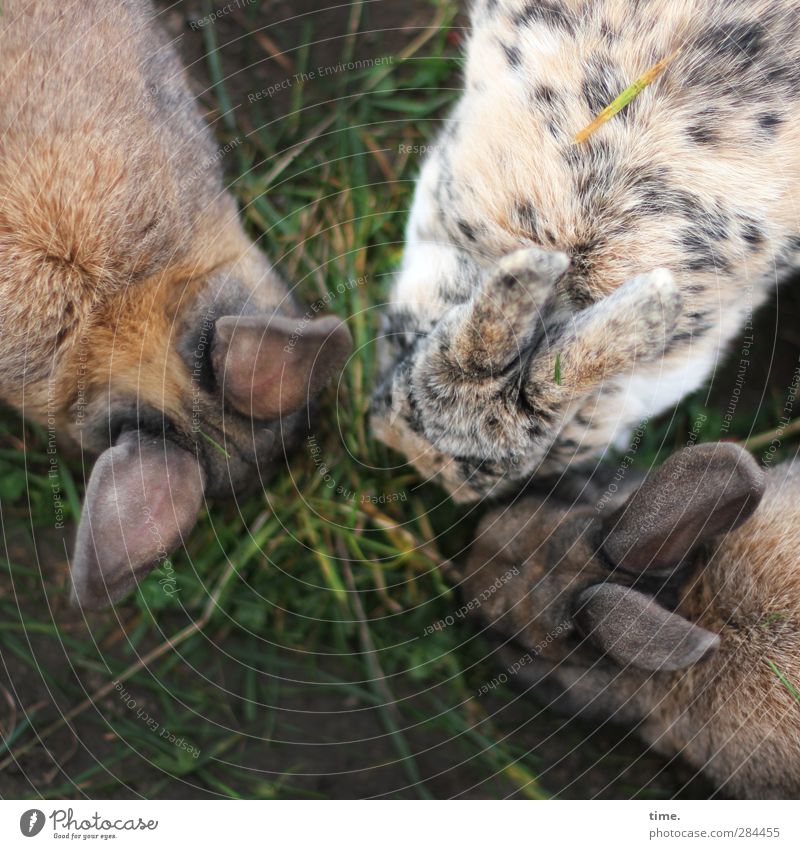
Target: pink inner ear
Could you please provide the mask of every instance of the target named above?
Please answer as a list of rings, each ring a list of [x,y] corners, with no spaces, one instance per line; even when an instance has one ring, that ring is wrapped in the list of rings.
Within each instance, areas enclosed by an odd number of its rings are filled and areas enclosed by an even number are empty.
[[[280,398],[282,377],[284,376],[285,362],[279,353],[272,356],[266,355],[242,364],[238,369],[238,375],[233,368],[228,372],[230,379],[230,385],[226,387],[226,393],[233,402],[233,398],[241,399],[239,408],[248,411],[251,415],[253,410],[258,410],[265,399]],[[270,361],[278,363],[272,366],[266,361]],[[281,413],[277,412],[275,418]]]
[[[78,531],[72,567],[74,598],[82,606],[92,609],[103,607],[127,594],[143,576],[168,557],[194,525],[203,500],[203,474],[195,456],[167,441],[131,433],[100,456],[90,478]]]
[[[170,550],[180,543],[183,529],[189,523],[190,517],[185,508],[186,501],[185,494],[181,492],[187,481],[182,482],[170,473],[170,466],[180,465],[174,459],[161,467],[158,460],[150,466],[149,460],[143,460],[141,466],[141,477],[137,476],[134,468],[131,482],[120,481],[121,486],[113,492],[118,496],[128,496],[126,503],[116,505],[116,513],[128,558],[133,563],[150,561],[155,546],[157,559],[166,558]],[[125,488],[129,482],[131,490],[126,493]],[[128,513],[128,521],[122,518]]]
[[[333,316],[312,320],[276,316],[256,317],[225,317],[218,320],[212,359],[216,376],[226,399],[234,408],[245,415],[258,419],[271,420],[293,413],[307,405],[330,378],[343,367],[352,349],[352,339],[346,325]]]

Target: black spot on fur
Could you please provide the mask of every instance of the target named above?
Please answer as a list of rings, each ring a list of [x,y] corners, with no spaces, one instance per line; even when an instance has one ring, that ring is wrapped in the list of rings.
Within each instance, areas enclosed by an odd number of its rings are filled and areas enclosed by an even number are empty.
[[[555,89],[552,88],[548,85],[541,85],[536,87],[533,95],[540,103],[544,103],[548,106],[556,106],[562,101]]]
[[[627,84],[621,72],[614,64],[609,56],[601,55],[595,55],[587,64],[586,76],[582,85],[582,92],[585,100],[592,114],[597,115],[604,109],[626,88]],[[635,100],[614,117],[623,120],[631,116]]]
[[[546,120],[548,130],[553,137],[560,138],[564,131],[563,124],[565,112],[563,100],[559,94],[552,88],[546,85],[538,85],[533,90],[531,98],[533,111]]]
[[[688,270],[700,272],[730,271],[730,264],[727,259],[722,253],[720,247],[713,238],[709,238],[709,233],[705,228],[691,227],[683,230],[679,241],[688,253],[686,264]]]
[[[691,228],[683,231],[680,240],[682,245],[691,253],[706,260],[709,266],[713,267],[715,254],[711,245],[709,245],[707,239],[695,229]]]
[[[498,286],[503,288],[510,289],[514,288],[518,282],[518,278],[512,274],[504,274],[498,281]]]
[[[776,135],[777,128],[784,122],[784,117],[772,112],[767,112],[761,114],[758,118],[758,124],[761,130],[765,131],[765,134],[771,137]]]
[[[709,313],[705,311],[697,311],[693,312],[686,313],[686,318],[691,322],[693,329],[708,327],[708,321]]]
[[[717,130],[713,125],[706,123],[697,123],[687,127],[687,134],[692,141],[699,145],[713,145],[719,142],[719,136]]]
[[[572,268],[580,268],[588,265],[591,254],[597,250],[598,244],[596,241],[588,241],[575,244],[570,251],[571,255],[571,262]]]
[[[589,285],[593,275],[593,255],[601,244],[596,240],[591,240],[574,244],[569,251],[571,261],[569,270],[565,278],[564,288],[570,300],[575,307],[581,309],[593,304],[596,300]]]
[[[559,107],[562,101],[560,96],[554,89],[547,85],[539,85],[534,90],[533,94],[536,101],[552,109]]]
[[[699,218],[697,223],[700,230],[709,242],[715,241],[719,242],[728,239],[730,235],[730,218],[723,210],[717,209],[707,210]]]
[[[588,210],[597,197],[606,197],[612,190],[617,176],[616,171],[619,163],[610,144],[605,140],[593,137],[586,143],[579,145],[570,145],[562,150],[562,156],[574,175],[576,190]]]
[[[504,43],[501,44],[502,48],[509,63],[514,68],[518,68],[522,63],[522,56],[518,47]]]
[[[675,184],[669,169],[661,167],[641,172],[631,172],[628,176],[629,184],[637,193],[640,199],[637,205],[637,214],[650,216],[675,215],[694,221],[704,213],[703,205],[697,196]]]
[[[515,213],[521,227],[530,238],[537,242],[541,243],[540,227],[538,214],[529,201],[517,201],[515,208]]]
[[[705,93],[713,90],[715,102],[727,102],[732,108],[748,102],[756,105],[763,101],[765,92],[773,95],[797,94],[796,90],[800,76],[792,35],[797,24],[784,16],[772,15],[767,11],[761,15],[759,21],[736,21],[710,26],[700,31],[690,46],[699,54],[684,66],[683,87],[702,89]]]
[[[709,52],[719,55],[728,55],[745,59],[751,61],[759,55],[765,46],[765,28],[759,21],[739,21],[714,26],[701,33],[697,40],[697,45]]]
[[[529,417],[524,425],[530,439],[535,439],[542,436],[545,432],[546,428],[535,409],[529,405],[524,397],[520,393],[518,404],[519,408]]]
[[[456,224],[461,232],[469,241],[475,243],[477,239],[474,228],[464,220],[460,219]]]
[[[580,146],[576,145],[570,145],[562,150],[561,153],[563,159],[567,165],[572,171],[576,171],[581,167],[584,160]]]
[[[515,26],[526,26],[532,24],[541,23],[551,27],[557,27],[565,30],[570,33],[574,32],[574,26],[573,22],[564,9],[562,4],[556,0],[535,0],[526,4],[522,10],[513,16],[512,21]]]
[[[766,239],[766,235],[762,227],[754,220],[745,218],[742,222],[741,227],[741,234],[742,238],[747,244],[750,250],[755,252],[765,245]]]

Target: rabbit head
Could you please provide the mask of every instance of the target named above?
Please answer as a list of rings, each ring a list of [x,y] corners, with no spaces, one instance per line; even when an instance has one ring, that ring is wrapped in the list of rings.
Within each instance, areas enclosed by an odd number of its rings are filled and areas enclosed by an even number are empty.
[[[652,672],[687,669],[716,651],[719,635],[688,620],[681,610],[682,593],[690,577],[716,540],[748,520],[759,504],[764,488],[764,474],[748,454],[732,444],[718,443],[684,449],[650,474],[640,488],[619,507],[602,516],[593,508],[572,508],[530,498],[491,513],[481,523],[469,562],[464,592],[470,597],[489,599],[479,607],[483,622],[529,651],[540,662],[539,669],[634,669]],[[497,576],[515,568],[518,574],[498,587]]]
[[[99,608],[119,599],[181,543],[193,527],[206,498],[234,495],[265,481],[308,418],[309,406],[325,383],[342,369],[352,347],[348,327],[337,317],[302,317],[288,299],[284,285],[273,275],[253,291],[234,270],[182,287],[142,283],[98,312],[63,365],[55,384],[67,392],[62,415],[66,431],[90,453],[99,455],[89,478],[71,566],[75,599],[85,608]]]
[[[681,312],[681,297],[670,272],[660,269],[631,279],[602,300],[581,311],[572,312],[560,307],[557,286],[570,265],[565,253],[528,248],[510,253],[488,272],[469,300],[449,307],[429,332],[386,333],[383,344],[394,347],[391,368],[372,404],[372,427],[380,439],[409,458],[421,473],[442,483],[457,501],[470,501],[518,488],[536,472],[559,433],[574,414],[576,403],[609,382],[620,384],[637,364],[659,358]]]
[[[797,710],[798,650],[800,643],[800,579],[797,568],[797,501],[800,467],[796,460],[763,471],[745,451],[727,442],[685,449],[652,473],[623,504],[604,513],[529,499],[487,516],[480,528],[465,582],[467,594],[482,601],[478,608],[489,628],[497,630],[503,643],[499,651],[518,687],[533,689],[551,708],[600,720],[635,724],[642,737],[664,756],[679,756],[730,796],[753,798],[796,798],[800,784],[800,715]]]

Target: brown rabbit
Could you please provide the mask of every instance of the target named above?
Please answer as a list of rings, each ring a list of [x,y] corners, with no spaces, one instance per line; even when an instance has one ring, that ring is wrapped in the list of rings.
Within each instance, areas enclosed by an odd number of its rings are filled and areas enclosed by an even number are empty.
[[[684,449],[647,477],[643,485],[620,506],[601,515],[594,507],[572,507],[530,497],[487,516],[480,526],[464,583],[468,597],[486,599],[479,607],[483,621],[508,639],[504,651],[519,682],[535,687],[559,709],[627,722],[639,722],[643,737],[663,754],[680,754],[730,796],[763,798],[796,797],[800,791],[800,539],[800,463],[785,463],[764,474],[749,455],[729,442]]]
[[[340,370],[352,347],[349,332],[337,318],[304,319],[273,267],[244,233],[232,195],[223,186],[219,152],[192,98],[176,53],[158,27],[152,7],[143,0],[86,0],[65,4],[42,0],[4,0],[0,22],[0,279],[0,398],[100,456],[89,481],[71,569],[75,596],[80,604],[97,608],[124,595],[190,531],[206,496],[225,495],[264,478],[303,419],[303,411],[327,379]]]

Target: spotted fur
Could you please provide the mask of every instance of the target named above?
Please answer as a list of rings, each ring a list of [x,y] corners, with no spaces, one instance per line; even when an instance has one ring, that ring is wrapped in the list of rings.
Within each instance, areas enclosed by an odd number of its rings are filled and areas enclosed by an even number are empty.
[[[800,223],[796,202],[800,179],[800,7],[791,0],[553,0],[483,0],[473,5],[463,93],[421,170],[408,226],[405,254],[387,312],[382,361],[385,378],[373,401],[373,427],[385,442],[407,456],[427,476],[438,478],[459,501],[513,489],[532,475],[559,472],[624,440],[632,425],[669,407],[705,381],[727,345],[798,261]],[[530,248],[567,255],[569,270],[551,277],[550,290],[528,300],[527,326],[497,306],[494,331],[478,315],[506,258]],[[625,109],[579,146],[574,135],[634,79],[677,49],[669,68]],[[595,311],[633,278],[662,268],[671,273],[675,291],[657,274],[662,293],[648,304],[623,299],[615,328],[593,319]],[[484,348],[503,338],[502,370],[475,371],[452,337],[472,322]],[[573,375],[587,366],[579,357],[591,358],[591,377],[574,382]],[[573,348],[577,325],[595,329]]]

